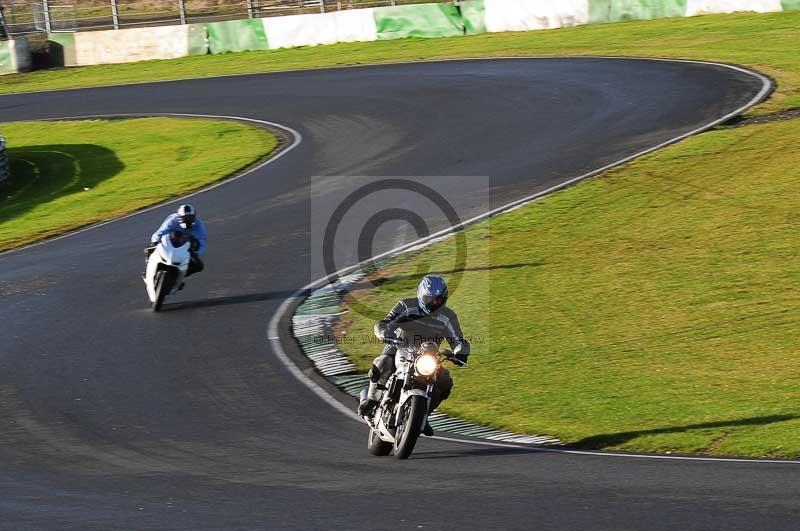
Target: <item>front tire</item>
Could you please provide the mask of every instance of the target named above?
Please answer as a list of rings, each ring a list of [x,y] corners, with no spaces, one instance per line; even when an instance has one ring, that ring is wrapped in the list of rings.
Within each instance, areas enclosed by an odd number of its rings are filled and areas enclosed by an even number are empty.
[[[404,409],[402,423],[399,427],[394,446],[394,455],[399,459],[407,459],[411,454],[419,437],[423,427],[423,423],[427,414],[428,405],[428,401],[424,396],[414,395],[402,405]]]
[[[368,439],[368,448],[371,454],[378,456],[386,456],[391,453],[393,444],[382,440],[379,436],[376,430],[370,428]]]
[[[171,290],[174,283],[174,273],[167,271],[157,271],[155,281],[155,299],[152,304],[152,310],[156,312],[160,311],[167,293]]]

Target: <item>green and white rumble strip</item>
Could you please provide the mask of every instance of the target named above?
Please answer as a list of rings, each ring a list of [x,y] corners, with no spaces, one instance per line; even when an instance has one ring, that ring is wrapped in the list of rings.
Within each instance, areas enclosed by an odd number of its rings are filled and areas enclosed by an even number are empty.
[[[590,24],[745,11],[756,12],[773,12],[800,8],[800,0],[463,0],[453,3],[417,4],[337,11],[328,13],[296,15],[177,26],[146,27],[134,29],[50,34],[51,54],[63,54],[64,66],[120,63],[156,59],[169,59],[208,53],[214,54],[252,50],[266,50],[351,42],[363,42],[414,37],[423,38],[449,37],[493,32],[542,30]],[[0,44],[0,74],[15,70],[4,70],[8,54]]]
[[[292,331],[304,353],[312,362],[317,370],[331,382],[353,397],[358,397],[360,390],[368,384],[367,375],[358,372],[354,364],[336,345],[334,331],[339,318],[343,314],[340,310],[340,304],[347,292],[369,273],[361,270],[341,278],[334,283],[314,291],[308,297],[296,310],[292,318]],[[459,435],[513,443],[545,445],[559,445],[561,441],[552,437],[540,435],[522,435],[481,426],[448,416],[436,410],[429,418],[432,427],[437,431]],[[376,351],[382,346],[376,342]]]

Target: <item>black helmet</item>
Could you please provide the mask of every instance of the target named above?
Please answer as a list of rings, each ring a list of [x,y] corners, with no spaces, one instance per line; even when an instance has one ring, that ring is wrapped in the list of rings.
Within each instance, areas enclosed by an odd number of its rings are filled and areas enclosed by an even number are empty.
[[[446,282],[441,277],[433,275],[427,275],[422,279],[417,290],[417,298],[419,307],[424,313],[429,314],[444,306],[448,297],[448,290]]]
[[[195,222],[196,216],[196,211],[193,206],[188,204],[184,204],[179,207],[177,211],[179,223],[182,228],[186,229],[190,229]]]

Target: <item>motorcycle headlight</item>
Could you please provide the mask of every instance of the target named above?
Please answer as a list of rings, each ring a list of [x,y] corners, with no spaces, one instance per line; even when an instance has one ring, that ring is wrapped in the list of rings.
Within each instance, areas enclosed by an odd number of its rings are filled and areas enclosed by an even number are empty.
[[[439,365],[439,360],[433,355],[426,354],[419,357],[415,362],[415,366],[416,370],[420,375],[425,376],[429,376],[433,375],[436,371]]]

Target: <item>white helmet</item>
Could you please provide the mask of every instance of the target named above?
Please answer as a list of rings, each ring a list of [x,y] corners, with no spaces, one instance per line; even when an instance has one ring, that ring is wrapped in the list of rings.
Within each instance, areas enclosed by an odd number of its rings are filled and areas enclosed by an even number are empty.
[[[193,206],[188,204],[184,204],[179,207],[177,211],[179,223],[182,228],[186,229],[190,229],[195,222],[196,218],[196,211]]]

